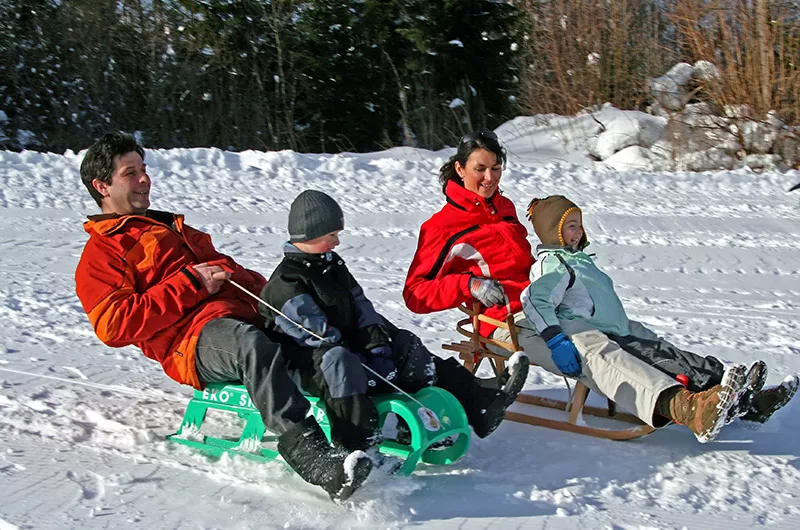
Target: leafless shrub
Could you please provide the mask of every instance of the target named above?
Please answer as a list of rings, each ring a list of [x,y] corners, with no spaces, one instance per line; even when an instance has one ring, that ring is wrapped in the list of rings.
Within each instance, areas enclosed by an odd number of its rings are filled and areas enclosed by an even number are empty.
[[[689,102],[708,101],[722,109],[745,104],[753,111],[749,119],[765,119],[771,109],[787,124],[800,124],[800,4],[793,0],[666,0],[662,2],[647,0],[519,0],[518,5],[527,18],[527,31],[524,37],[524,63],[520,66],[521,104],[528,112],[570,114],[608,101],[622,109],[641,109],[653,100],[647,89],[651,78],[662,74],[680,61],[692,64],[704,59],[718,67],[720,76],[705,80],[700,78],[690,94]]]
[[[774,110],[785,123],[798,123],[800,119],[800,5],[794,2],[759,0],[670,0],[668,18],[674,23],[676,30],[675,44],[691,61],[706,60],[716,64],[720,78],[701,84],[697,98],[712,100],[720,108],[747,105],[751,111],[750,119],[766,119],[769,111]]]

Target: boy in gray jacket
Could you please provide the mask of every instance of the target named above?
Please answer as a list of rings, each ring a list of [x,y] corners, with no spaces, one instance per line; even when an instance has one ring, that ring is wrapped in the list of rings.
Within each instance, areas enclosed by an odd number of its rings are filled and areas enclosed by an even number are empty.
[[[522,295],[524,313],[545,341],[578,358],[576,347],[563,332],[562,327],[578,321],[602,332],[626,352],[682,382],[690,393],[699,394],[710,391],[723,380],[726,367],[717,359],[710,356],[704,357],[678,348],[638,322],[629,319],[609,277],[596,266],[590,255],[584,252],[588,242],[582,223],[582,212],[573,202],[562,196],[553,196],[534,200],[528,206],[528,217],[543,244],[537,247],[537,261],[531,272],[532,283]],[[763,389],[767,373],[766,364],[758,359],[751,367],[747,375],[747,386],[727,414],[727,423],[740,416],[745,421],[764,423],[778,410],[787,404],[798,390],[798,376],[788,376],[779,386]],[[659,412],[670,418],[669,407],[663,402]]]

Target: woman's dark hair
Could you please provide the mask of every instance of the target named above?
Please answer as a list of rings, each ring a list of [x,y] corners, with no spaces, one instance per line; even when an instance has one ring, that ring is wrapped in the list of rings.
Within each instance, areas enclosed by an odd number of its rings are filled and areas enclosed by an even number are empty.
[[[89,147],[80,167],[81,179],[92,197],[100,207],[101,206],[102,196],[94,187],[92,183],[94,179],[110,184],[114,170],[114,158],[133,152],[138,153],[144,161],[145,156],[143,148],[138,144],[133,136],[122,132],[113,132],[106,134]]]
[[[442,186],[443,193],[445,192],[448,182],[452,180],[463,187],[463,181],[456,171],[455,164],[457,161],[461,167],[465,167],[469,156],[475,151],[479,149],[484,149],[495,154],[497,160],[504,168],[506,161],[506,151],[500,144],[497,135],[492,131],[488,129],[482,129],[480,130],[471,132],[463,136],[460,141],[456,153],[440,168],[439,181]]]

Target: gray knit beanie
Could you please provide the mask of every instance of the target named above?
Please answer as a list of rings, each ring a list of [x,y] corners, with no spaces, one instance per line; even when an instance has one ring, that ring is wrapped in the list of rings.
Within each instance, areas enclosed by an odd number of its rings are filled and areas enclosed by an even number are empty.
[[[344,223],[343,212],[335,200],[323,192],[315,190],[305,190],[297,196],[291,205],[288,222],[288,229],[290,237],[290,242],[306,242],[335,231],[344,229]]]

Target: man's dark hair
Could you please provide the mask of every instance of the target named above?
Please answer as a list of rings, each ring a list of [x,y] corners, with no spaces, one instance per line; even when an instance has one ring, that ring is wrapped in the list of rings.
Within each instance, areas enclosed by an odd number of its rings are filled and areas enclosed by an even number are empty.
[[[81,180],[98,205],[101,206],[102,196],[92,185],[92,180],[97,179],[105,183],[110,183],[114,170],[114,158],[133,152],[138,153],[144,161],[145,156],[143,148],[139,146],[133,136],[122,132],[112,132],[106,134],[89,147],[80,167]]]

